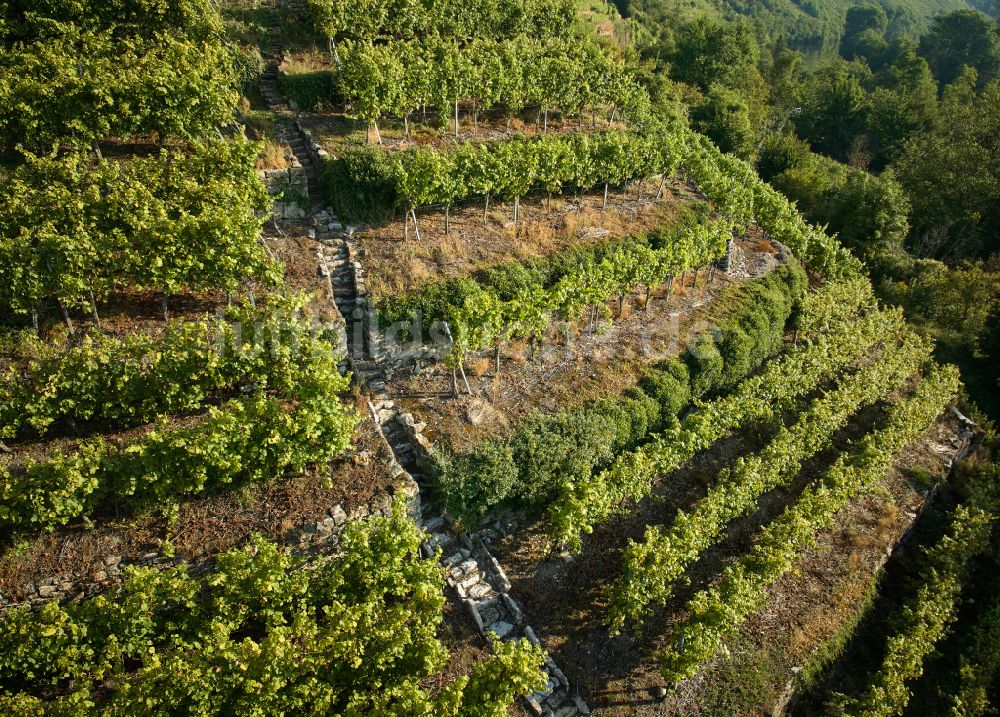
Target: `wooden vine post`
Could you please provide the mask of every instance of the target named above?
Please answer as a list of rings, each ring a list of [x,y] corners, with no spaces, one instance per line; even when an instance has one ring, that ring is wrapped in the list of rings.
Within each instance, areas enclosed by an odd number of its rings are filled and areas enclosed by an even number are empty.
[[[451,354],[454,364],[452,369],[453,379],[453,388],[456,398],[459,396],[456,371],[461,375],[468,394],[472,395],[471,387],[468,381],[465,373],[462,359],[454,354],[455,342],[450,326],[447,322],[443,322],[443,328],[451,346]]]

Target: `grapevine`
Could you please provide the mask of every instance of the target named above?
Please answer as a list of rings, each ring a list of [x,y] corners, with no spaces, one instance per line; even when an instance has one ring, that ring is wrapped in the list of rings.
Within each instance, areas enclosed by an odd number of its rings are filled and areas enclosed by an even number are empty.
[[[723,648],[723,640],[766,600],[768,587],[792,569],[799,555],[812,544],[815,535],[831,525],[836,515],[852,498],[875,485],[890,467],[895,455],[924,431],[958,390],[958,373],[953,367],[933,368],[910,396],[893,405],[882,428],[865,436],[854,450],[842,454],[817,485],[806,488],[798,501],[767,527],[750,552],[724,571],[721,583],[697,594],[688,604],[690,616],[676,630],[676,637],[683,640],[683,649],[676,647],[661,654],[659,658],[665,678],[674,683],[696,673],[699,665]]]
[[[874,344],[900,331],[903,325],[902,315],[898,311],[870,313],[858,322],[843,325],[834,333],[817,337],[812,343],[794,349],[781,359],[768,364],[762,373],[743,382],[733,394],[703,404],[680,422],[676,422],[645,445],[618,458],[613,465],[601,472],[566,484],[562,495],[549,507],[550,535],[554,540],[575,550],[580,550],[582,534],[591,532],[594,525],[610,517],[628,500],[638,500],[648,495],[656,478],[669,473],[728,433],[748,423],[769,418],[781,403],[811,391],[849,364],[863,357]]]
[[[733,468],[722,470],[711,490],[689,511],[679,511],[669,529],[648,527],[642,543],[631,542],[624,552],[623,577],[609,589],[611,604],[608,620],[613,629],[620,629],[627,620],[639,620],[647,614],[651,605],[663,605],[672,594],[672,585],[704,550],[716,542],[729,522],[753,509],[764,493],[786,485],[798,472],[804,461],[830,445],[836,431],[843,427],[858,409],[888,395],[930,356],[930,344],[910,335],[899,345],[887,344],[883,355],[857,372],[844,378],[835,389],[812,402],[791,426],[784,427],[760,453],[739,459]]]
[[[189,427],[170,429],[165,420],[142,438],[118,448],[99,438],[82,441],[76,453],[54,452],[45,462],[30,461],[20,468],[0,467],[0,526],[15,530],[51,528],[92,512],[101,501],[110,497],[145,504],[196,494],[230,484],[272,480],[286,473],[301,473],[307,466],[319,464],[348,449],[357,420],[356,412],[341,402],[337,394],[347,389],[350,379],[340,376],[334,355],[316,346],[295,371],[284,395],[269,395],[260,390],[210,409],[202,420]]]
[[[218,556],[216,570],[200,581],[183,568],[128,568],[126,582],[109,593],[63,607],[53,599],[34,614],[28,607],[11,609],[0,618],[0,707],[5,714],[39,713],[123,715],[180,711],[186,714],[352,714],[503,715],[515,697],[542,688],[544,653],[526,642],[498,644],[496,654],[432,695],[423,681],[442,670],[449,655],[436,636],[445,599],[441,572],[434,560],[419,558],[418,549],[423,537],[398,503],[392,515],[346,526],[337,558],[308,563],[262,538]]]
[[[906,602],[894,621],[895,630],[888,640],[881,665],[871,679],[864,695],[847,703],[845,714],[871,717],[889,717],[902,714],[911,698],[907,682],[922,675],[924,661],[955,621],[961,593],[972,559],[988,547],[992,528],[997,518],[994,506],[987,501],[978,501],[975,496],[965,504],[959,505],[954,512],[949,533],[927,551],[921,574],[921,583],[915,595]]]
[[[308,5],[315,25],[327,37],[337,41],[346,39],[387,40],[412,39],[435,35],[455,40],[463,40],[478,36],[510,38],[523,34],[538,38],[543,37],[563,36],[572,25],[575,17],[575,6],[566,0],[517,0],[496,4],[459,2],[455,0],[437,1],[432,3],[388,1],[370,2],[363,0],[309,0]]]
[[[78,345],[62,350],[39,340],[29,340],[23,350],[31,356],[23,365],[11,366],[0,378],[0,438],[12,438],[27,427],[44,434],[57,421],[103,421],[125,426],[146,423],[161,414],[195,410],[210,396],[226,388],[251,385],[287,391],[295,381],[299,361],[310,361],[309,353],[322,345],[308,338],[309,327],[303,322],[285,316],[284,306],[246,313],[237,324],[222,319],[174,320],[157,336],[141,333],[120,338],[89,332]]]
[[[26,158],[0,186],[0,307],[26,314],[51,297],[68,307],[87,306],[114,291],[146,288],[171,293],[181,290],[234,289],[249,275],[276,282],[276,271],[260,243],[261,211],[267,207],[267,195],[254,166],[258,146],[244,140],[195,143],[193,151],[165,150],[155,157],[91,162],[84,154],[73,152]]]

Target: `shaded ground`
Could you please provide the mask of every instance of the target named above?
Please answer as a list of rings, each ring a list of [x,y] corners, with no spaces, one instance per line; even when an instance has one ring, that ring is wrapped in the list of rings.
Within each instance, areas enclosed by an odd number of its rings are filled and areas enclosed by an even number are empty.
[[[454,129],[454,117],[451,113],[445,122],[439,122],[434,112],[414,113],[409,116],[409,134],[402,118],[380,118],[378,128],[384,150],[397,150],[419,145],[440,147],[467,142],[503,141],[520,135],[597,132],[613,129],[625,129],[626,125],[616,121],[612,123],[605,114],[564,120],[555,112],[550,112],[548,125],[536,107],[508,116],[507,112],[499,110],[474,114],[472,108],[462,103],[459,110],[459,129],[457,138]],[[338,155],[348,146],[377,141],[374,128],[367,132],[364,122],[353,120],[337,112],[299,112],[299,120],[314,136],[319,144],[334,156]],[[328,54],[324,53],[320,56],[293,53],[286,58],[285,69],[326,69]]]
[[[602,623],[609,607],[603,591],[621,571],[621,552],[628,538],[639,540],[647,523],[668,523],[678,508],[691,505],[716,473],[739,454],[760,447],[770,431],[761,426],[724,441],[660,483],[653,497],[638,504],[630,512],[597,527],[579,556],[569,559],[550,552],[542,525],[535,525],[502,541],[498,556],[514,586],[512,592],[571,682],[580,686],[590,705],[610,715],[717,715],[756,714],[769,707],[808,652],[849,618],[885,554],[912,521],[924,498],[908,481],[903,467],[918,465],[938,475],[945,459],[930,446],[954,429],[944,418],[919,443],[909,449],[884,482],[887,493],[862,497],[840,513],[836,527],[820,535],[817,547],[804,554],[796,574],[784,577],[772,590],[767,605],[746,623],[731,660],[718,660],[663,700],[657,691],[663,685],[653,655],[668,644],[668,627],[684,618],[684,603],[695,591],[712,583],[727,563],[748,549],[759,529],[782,510],[806,484],[831,463],[836,454],[830,450],[809,463],[789,491],[776,491],[763,498],[757,511],[732,526],[724,542],[706,553],[686,576],[691,585],[680,585],[670,603],[647,621],[644,628],[612,637]],[[860,413],[836,439],[837,448],[868,429],[879,416],[877,409]],[[762,680],[749,694],[741,683],[749,673]],[[732,669],[739,662],[753,665],[751,670]]]

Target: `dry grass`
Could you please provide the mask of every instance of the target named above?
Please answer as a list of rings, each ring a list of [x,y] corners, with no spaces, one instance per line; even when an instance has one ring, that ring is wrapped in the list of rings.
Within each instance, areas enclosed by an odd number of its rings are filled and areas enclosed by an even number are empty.
[[[763,238],[755,242],[755,249],[760,252],[768,253],[772,254],[776,253],[777,249],[769,239]]]
[[[469,374],[478,377],[482,377],[488,374],[492,369],[494,364],[488,358],[479,358],[469,363],[466,369]]]
[[[327,53],[319,50],[304,51],[288,54],[282,64],[282,70],[288,74],[293,74],[306,73],[324,70],[331,69],[330,60]]]
[[[512,205],[491,203],[485,223],[481,202],[451,209],[450,233],[445,233],[443,212],[417,211],[421,238],[418,243],[411,222],[409,240],[405,240],[401,218],[361,234],[369,266],[378,269],[369,276],[369,288],[375,296],[395,295],[411,290],[431,280],[467,275],[480,268],[508,261],[524,261],[549,256],[570,248],[637,234],[675,223],[684,201],[671,197],[653,202],[657,182],[650,181],[644,187],[643,199],[637,201],[633,190],[627,200],[612,194],[606,211],[601,211],[601,192],[586,194],[580,202],[576,197],[554,196],[549,209],[546,197],[534,197],[521,202],[520,222],[514,226]]]
[[[290,164],[289,158],[284,144],[273,140],[267,140],[264,145],[261,152],[256,161],[256,167],[259,170],[276,169],[282,169],[287,168]]]

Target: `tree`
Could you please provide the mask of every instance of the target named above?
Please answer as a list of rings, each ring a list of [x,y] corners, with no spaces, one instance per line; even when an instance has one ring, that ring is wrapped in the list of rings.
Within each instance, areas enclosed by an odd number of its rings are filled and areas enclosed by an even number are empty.
[[[786,140],[780,143],[772,143],[765,154],[769,172],[784,167],[770,181],[796,204],[810,221],[826,226],[847,245],[865,251],[873,244],[901,246],[908,233],[909,200],[890,170],[878,176],[808,151],[808,147],[793,140]]]
[[[965,66],[975,70],[978,76],[978,87],[982,87],[991,81],[1000,69],[1000,34],[995,23],[981,13],[971,10],[958,10],[935,18],[929,31],[920,41],[919,53],[926,58],[936,78],[942,87],[956,80]]]
[[[746,23],[726,23],[706,17],[699,17],[679,28],[674,49],[666,57],[671,67],[671,75],[674,79],[707,90],[712,83],[720,83],[733,89],[744,88],[757,83],[759,75],[757,68],[760,61],[760,51],[752,26]]]
[[[937,86],[925,59],[917,55],[915,46],[909,42],[901,42],[896,45],[894,58],[877,73],[878,86],[868,95],[868,114],[866,122],[874,153],[874,167],[881,169],[898,157],[905,140],[915,133],[929,129],[937,112]]]
[[[796,119],[796,128],[800,136],[805,139],[818,151],[841,160],[846,160],[850,148],[857,138],[864,135],[867,100],[863,82],[871,79],[870,70],[862,63],[849,63],[843,60],[838,60],[810,75],[804,89],[801,112]]]
[[[907,142],[895,166],[899,180],[907,192],[913,205],[912,221],[914,233],[914,245],[922,255],[954,259],[988,255],[1000,249],[1000,171],[995,158],[1000,155],[1000,81],[994,81],[977,94],[972,93],[973,76],[967,73],[945,90],[940,115],[931,129],[917,134]]]
[[[693,116],[695,127],[713,140],[722,151],[733,154],[744,159],[752,160],[756,152],[756,136],[750,109],[745,98],[738,92],[719,84],[712,84],[702,103],[694,109]]]
[[[847,12],[839,49],[840,56],[848,60],[853,60],[859,57],[867,58],[871,62],[877,61],[889,46],[884,36],[889,27],[889,20],[885,11],[880,5],[865,4],[849,8]]]

